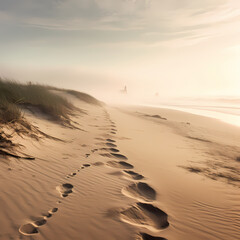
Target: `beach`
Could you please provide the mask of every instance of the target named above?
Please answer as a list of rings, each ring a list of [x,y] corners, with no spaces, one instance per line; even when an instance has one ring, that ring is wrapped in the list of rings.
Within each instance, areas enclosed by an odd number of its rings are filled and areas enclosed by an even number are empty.
[[[62,126],[37,113],[25,111],[25,118],[48,137],[39,136],[38,140],[23,136],[15,136],[14,141],[20,144],[17,152],[33,158],[25,159],[1,155],[0,182],[1,195],[0,202],[0,239],[44,239],[54,240],[81,239],[85,240],[98,239],[112,240],[116,239],[143,240],[153,239],[198,240],[236,240],[240,238],[240,181],[239,177],[240,159],[240,128],[214,119],[171,109],[135,106],[114,106],[103,104],[101,106],[87,103],[65,93],[64,96],[83,111],[72,116],[72,127]]]

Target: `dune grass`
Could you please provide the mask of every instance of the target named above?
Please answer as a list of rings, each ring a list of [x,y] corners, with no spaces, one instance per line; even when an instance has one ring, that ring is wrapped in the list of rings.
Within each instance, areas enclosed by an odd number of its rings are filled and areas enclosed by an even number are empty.
[[[69,119],[69,116],[74,108],[74,106],[65,99],[51,92],[47,86],[40,85],[36,84],[23,84],[12,81],[8,81],[0,78],[0,122],[5,123],[18,121],[22,117],[21,108],[27,106],[36,107],[44,113],[49,115],[55,120],[64,120]]]

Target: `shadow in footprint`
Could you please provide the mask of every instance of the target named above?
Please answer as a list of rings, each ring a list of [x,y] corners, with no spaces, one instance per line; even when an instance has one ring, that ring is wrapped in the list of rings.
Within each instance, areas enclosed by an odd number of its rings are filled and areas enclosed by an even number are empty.
[[[92,165],[88,164],[83,164],[84,167],[90,167]]]
[[[112,156],[116,158],[121,159],[127,160],[128,158],[125,156],[121,154],[113,153],[111,153]]]
[[[128,175],[126,176],[128,176],[135,180],[140,180],[144,178],[143,176],[133,171],[129,170],[123,170],[124,173]]]
[[[165,238],[159,237],[148,235],[150,234],[144,233],[140,233],[136,240],[168,240]]]
[[[100,148],[99,150],[111,152],[115,153],[119,152],[119,150],[115,148]]]
[[[107,142],[106,145],[110,147],[114,147],[112,148],[117,147],[117,145],[112,143]]]
[[[72,194],[73,185],[69,183],[65,183],[61,185],[56,187],[56,188],[60,193],[62,197],[67,197],[71,192]]]
[[[116,168],[127,169],[132,169],[133,167],[131,164],[127,163],[124,161],[108,161],[107,164],[108,166]]]
[[[108,150],[115,153],[118,152],[119,152],[119,150],[115,148],[109,148],[105,150]]]
[[[156,191],[146,183],[140,182],[138,183],[134,183],[122,189],[122,193],[128,197],[129,197],[141,200],[147,201],[151,201],[156,200]]]
[[[168,215],[164,212],[151,204],[144,203],[138,202],[133,206],[127,209],[120,212],[120,216],[122,220],[128,223],[135,225],[144,226],[150,229],[151,230],[156,230],[163,229],[169,226],[168,220]]]
[[[117,141],[114,141],[116,140],[111,139],[107,139],[105,140],[112,143]]]
[[[104,157],[113,158],[125,160],[129,159],[127,157],[121,154],[115,153],[100,153],[99,155]],[[108,151],[108,149],[105,150]]]

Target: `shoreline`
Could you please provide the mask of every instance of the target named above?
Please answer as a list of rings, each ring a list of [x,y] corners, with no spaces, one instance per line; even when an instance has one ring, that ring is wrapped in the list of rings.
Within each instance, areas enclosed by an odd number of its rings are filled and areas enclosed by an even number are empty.
[[[199,107],[201,106],[187,106],[167,105],[160,105],[144,104],[140,104],[135,106],[140,106],[161,109],[161,108],[166,109],[175,110],[193,114],[196,115],[212,118],[229,124],[235,126],[240,127],[240,115],[238,114],[234,114],[223,112],[222,112],[219,110],[217,111],[205,109],[200,109]]]

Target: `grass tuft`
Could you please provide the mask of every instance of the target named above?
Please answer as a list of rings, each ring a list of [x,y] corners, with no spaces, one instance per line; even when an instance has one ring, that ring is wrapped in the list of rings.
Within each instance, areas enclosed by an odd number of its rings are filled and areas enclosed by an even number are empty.
[[[48,87],[42,85],[34,84],[22,84],[12,81],[8,81],[0,78],[0,123],[6,123],[18,121],[22,116],[21,111],[21,107],[27,106],[36,107],[44,113],[49,115],[55,120],[65,120],[69,119],[69,115],[74,108],[74,106],[65,99],[49,91]]]

